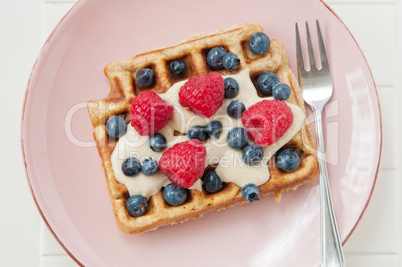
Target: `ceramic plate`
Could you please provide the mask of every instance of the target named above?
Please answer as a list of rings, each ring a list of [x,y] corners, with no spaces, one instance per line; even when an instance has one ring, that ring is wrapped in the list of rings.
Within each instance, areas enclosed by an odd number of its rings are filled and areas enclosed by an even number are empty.
[[[201,2],[184,1],[83,0],[77,3],[55,29],[44,46],[33,69],[27,91],[22,122],[22,143],[27,175],[34,199],[47,225],[64,248],[79,263],[86,266],[123,266],[132,265],[195,266],[312,266],[320,263],[320,214],[318,179],[291,192],[284,193],[281,204],[277,204],[272,196],[266,197],[260,201],[232,208],[226,211],[209,213],[199,220],[162,228],[139,235],[127,235],[117,228],[110,203],[101,162],[92,137],[92,127],[86,108],[86,101],[103,98],[109,91],[109,83],[103,72],[104,66],[108,63],[128,58],[146,50],[179,42],[194,33],[210,31],[242,22],[259,22],[271,39],[279,39],[286,47],[291,68],[296,71],[294,22],[300,22],[304,38],[304,22],[308,20],[315,37],[315,20],[319,18],[326,43],[334,81],[335,91],[325,115],[325,127],[330,185],[342,241],[347,240],[366,208],[376,180],[381,149],[381,121],[376,88],[364,56],[347,28],[327,6],[318,0],[255,1],[249,2],[238,0],[223,1],[205,0]]]

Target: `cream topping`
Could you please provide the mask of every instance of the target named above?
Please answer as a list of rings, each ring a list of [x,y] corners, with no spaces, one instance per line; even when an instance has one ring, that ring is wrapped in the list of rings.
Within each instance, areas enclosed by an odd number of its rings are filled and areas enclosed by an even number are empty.
[[[222,105],[214,115],[209,118],[202,118],[183,108],[178,102],[178,93],[181,87],[186,81],[182,81],[175,84],[164,94],[160,94],[161,99],[174,106],[174,112],[171,121],[159,132],[167,138],[167,149],[177,143],[188,140],[187,135],[174,135],[175,131],[185,134],[192,127],[198,125],[204,126],[209,122],[217,120],[224,126],[219,138],[209,139],[203,142],[207,151],[207,158],[206,165],[217,165],[216,172],[224,182],[232,182],[241,187],[248,183],[252,183],[258,186],[267,182],[270,176],[268,162],[274,153],[284,145],[301,129],[305,116],[304,112],[296,105],[287,103],[291,109],[294,116],[292,125],[276,143],[263,147],[264,153],[263,159],[258,165],[250,166],[244,163],[241,150],[236,150],[228,146],[226,139],[228,132],[235,127],[244,127],[241,120],[229,117],[226,110],[231,101],[240,100],[247,108],[262,100],[272,100],[272,97],[266,98],[259,97],[250,77],[248,68],[237,74],[223,76],[224,78],[231,77],[236,80],[239,86],[239,92],[237,96],[231,99],[224,99]],[[132,177],[125,176],[121,168],[125,159],[129,157],[135,157],[142,163],[144,159],[151,157],[159,162],[162,152],[154,152],[148,145],[148,136],[140,136],[129,123],[126,134],[120,138],[112,154],[111,160],[114,173],[117,181],[125,185],[130,195],[141,194],[147,199],[160,191],[162,187],[170,183],[169,179],[160,171],[152,176],[146,176],[141,172]],[[200,178],[190,189],[202,190],[202,183]]]

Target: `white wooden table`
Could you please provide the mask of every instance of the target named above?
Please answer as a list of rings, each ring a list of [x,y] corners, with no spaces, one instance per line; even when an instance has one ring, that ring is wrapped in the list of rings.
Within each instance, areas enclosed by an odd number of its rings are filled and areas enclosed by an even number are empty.
[[[57,243],[42,221],[29,191],[22,163],[20,145],[20,123],[22,102],[29,74],[42,45],[51,31],[57,23],[76,1],[70,0],[0,0],[0,81],[2,93],[0,99],[2,125],[0,133],[3,141],[0,147],[0,179],[0,266],[41,266],[46,267],[77,266]],[[400,166],[402,146],[398,137],[402,137],[401,106],[398,100],[402,98],[402,0],[331,0],[327,3],[334,9],[349,28],[357,40],[366,56],[376,81],[382,109],[383,127],[383,149],[381,167],[376,187],[370,204],[360,224],[344,248],[348,266],[402,266],[402,233],[401,229],[402,209],[401,197],[402,193],[401,170]]]

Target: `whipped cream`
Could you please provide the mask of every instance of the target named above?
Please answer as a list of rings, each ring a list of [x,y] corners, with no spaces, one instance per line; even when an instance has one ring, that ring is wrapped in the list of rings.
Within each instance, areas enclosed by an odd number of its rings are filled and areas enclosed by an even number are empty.
[[[224,99],[222,105],[214,115],[209,118],[202,118],[187,110],[178,103],[178,94],[181,87],[186,81],[182,81],[175,84],[165,93],[159,95],[163,100],[173,105],[175,109],[171,121],[159,132],[167,138],[167,149],[180,142],[188,140],[186,133],[192,127],[197,125],[204,126],[210,122],[216,120],[222,123],[222,132],[218,138],[208,139],[203,142],[207,151],[207,157],[206,166],[211,165],[217,166],[216,171],[223,182],[232,182],[241,187],[248,183],[252,183],[258,186],[267,182],[270,176],[268,162],[272,155],[290,140],[302,127],[305,117],[304,111],[296,105],[287,103],[294,115],[293,121],[289,129],[272,145],[263,147],[264,153],[263,159],[258,165],[250,166],[243,162],[241,150],[236,150],[228,146],[226,139],[228,132],[235,127],[244,127],[240,118],[232,118],[228,116],[226,110],[231,101],[239,99],[247,108],[262,100],[273,100],[273,97],[265,98],[259,97],[249,75],[250,70],[248,68],[237,74],[223,76],[224,78],[231,77],[236,80],[239,86],[239,92],[236,97],[229,99]],[[132,157],[139,159],[141,163],[145,159],[150,157],[158,161],[163,152],[154,152],[148,145],[148,136],[140,136],[129,123],[126,134],[119,139],[113,152],[111,158],[112,165],[116,180],[126,186],[130,195],[141,194],[147,199],[158,192],[171,181],[160,171],[154,175],[146,176],[141,172],[134,176],[129,177],[124,174],[121,167],[125,159]],[[200,178],[190,189],[202,190],[202,183]]]

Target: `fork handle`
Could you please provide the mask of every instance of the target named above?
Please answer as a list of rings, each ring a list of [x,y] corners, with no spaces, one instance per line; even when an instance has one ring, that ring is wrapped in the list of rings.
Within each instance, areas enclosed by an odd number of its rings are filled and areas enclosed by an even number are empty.
[[[330,193],[327,168],[326,163],[322,125],[322,108],[314,110],[315,123],[317,142],[317,153],[320,171],[320,192],[321,214],[321,259],[322,267],[345,266],[341,240],[340,240]]]

